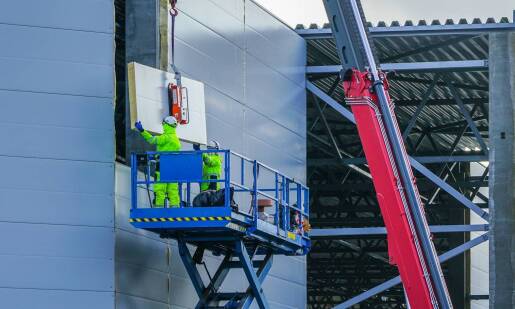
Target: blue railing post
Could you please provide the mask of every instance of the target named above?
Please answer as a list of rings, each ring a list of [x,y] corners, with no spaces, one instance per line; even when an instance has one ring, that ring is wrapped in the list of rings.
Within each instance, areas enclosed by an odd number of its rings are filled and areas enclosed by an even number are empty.
[[[281,206],[280,206],[282,211],[281,215],[282,219],[282,228],[285,232],[285,236],[287,235],[286,222],[286,212],[287,210],[285,205],[286,195],[286,191],[285,176],[283,175],[282,174],[281,181],[282,194],[281,201]]]
[[[257,191],[258,171],[258,167],[257,162],[255,159],[253,162],[253,176],[254,180],[253,185],[253,206],[252,204],[253,210],[253,214],[254,224],[256,228],[257,226],[258,214],[257,199],[258,201]]]
[[[289,231],[291,226],[291,222],[290,214],[291,210],[290,199],[290,182],[288,178],[285,178],[286,183],[285,184],[286,189],[285,192],[286,194],[285,203],[287,211],[286,212],[286,223],[287,231]]]
[[[230,153],[227,149],[224,153],[225,172],[224,181],[225,186],[224,191],[225,189],[224,197],[225,207],[229,208],[231,206],[230,189],[230,180],[231,182],[230,175]]]
[[[302,227],[302,223],[304,215],[302,214],[303,210],[302,201],[302,189],[300,184],[298,182],[296,187],[297,199],[296,206],[298,209],[298,219],[299,217],[298,227],[300,231],[303,231]]]
[[[179,199],[179,203],[178,207],[181,208],[182,208],[182,203],[183,197],[182,199],[183,194],[182,189],[182,182],[180,182],[178,183]]]
[[[245,186],[245,181],[244,183],[245,175],[244,173],[245,169],[245,162],[244,158],[240,158],[241,162],[241,186]]]
[[[191,207],[191,184],[189,181],[186,186],[186,191],[187,189],[186,195],[187,193],[186,207]]]
[[[277,235],[280,235],[280,222],[279,199],[279,177],[277,172],[275,172],[275,211],[274,220],[277,230]]]
[[[136,210],[137,206],[137,168],[138,168],[137,164],[136,155],[135,153],[131,153],[131,208]]]

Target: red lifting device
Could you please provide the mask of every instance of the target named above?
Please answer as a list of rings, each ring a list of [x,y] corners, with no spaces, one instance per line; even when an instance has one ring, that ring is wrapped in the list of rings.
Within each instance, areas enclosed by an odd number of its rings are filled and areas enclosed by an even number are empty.
[[[366,32],[361,14],[361,9],[356,0],[323,0],[332,28],[341,62],[345,71],[342,77],[347,104],[351,106],[370,171],[387,231],[388,249],[391,263],[397,265],[411,308],[419,309],[452,308],[446,285],[431,237],[423,207],[396,118],[388,90],[389,86],[385,74],[377,69],[373,51]]]

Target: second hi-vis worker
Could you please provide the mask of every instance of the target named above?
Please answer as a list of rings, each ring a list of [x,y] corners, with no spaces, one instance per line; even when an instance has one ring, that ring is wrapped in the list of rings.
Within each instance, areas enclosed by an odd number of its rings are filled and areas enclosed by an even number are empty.
[[[145,131],[140,121],[136,122],[135,126],[147,142],[156,146],[156,152],[164,152],[179,151],[181,148],[181,144],[176,133],[177,122],[176,118],[172,116],[164,117],[162,124],[163,128],[163,134],[155,136],[152,136],[149,132]],[[180,201],[177,183],[154,183],[155,203],[155,207],[163,207],[165,202],[165,198],[168,197],[168,200],[171,207],[179,207]],[[159,171],[156,171],[156,180],[159,181],[160,177]]]
[[[222,168],[222,159],[218,153],[203,153],[202,157],[203,161],[202,174],[202,180],[219,180],[221,176]],[[200,188],[201,186],[201,191],[212,190],[220,190],[220,183],[216,182],[202,182]],[[216,141],[211,141],[207,148],[219,150],[219,143]],[[200,145],[194,143],[194,150],[200,150]]]

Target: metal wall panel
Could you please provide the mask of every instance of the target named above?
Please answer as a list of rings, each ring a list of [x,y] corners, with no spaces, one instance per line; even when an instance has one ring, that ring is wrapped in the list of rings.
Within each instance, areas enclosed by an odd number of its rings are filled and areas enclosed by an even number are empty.
[[[12,255],[4,255],[0,257],[0,272],[2,275],[0,278],[0,286],[7,288],[58,290],[97,291],[113,291],[114,285],[114,261],[110,259],[71,258],[40,256]],[[16,303],[12,304],[4,304],[8,308],[16,308]],[[37,307],[38,303],[33,305]]]
[[[219,4],[222,2],[229,2],[230,1],[190,0],[179,4],[180,11],[186,14],[197,22],[205,26],[211,30],[242,49],[244,49],[245,43],[243,13],[243,1],[232,1],[232,11],[228,3],[223,7]],[[238,8],[235,2],[242,5]]]
[[[143,268],[117,261],[115,266],[116,270],[116,292],[144,298],[163,303],[168,303],[168,283],[169,285],[168,273],[154,270],[147,268]]]
[[[0,227],[2,247],[0,251],[0,298],[4,308],[114,308],[114,162],[114,116],[113,112],[114,74],[114,5],[112,0],[56,0],[30,1],[4,1],[0,15],[0,38],[4,43],[0,52],[0,101],[2,105],[0,124],[3,146],[0,151],[0,165],[3,175],[0,185]]]
[[[0,251],[0,255],[14,255],[37,256],[68,258],[78,258],[101,259],[112,260],[112,255],[111,251],[114,246],[114,231],[112,227],[108,228],[89,227],[83,226],[55,225],[48,225],[17,223],[0,223]]]
[[[3,44],[0,50],[0,57],[12,57],[28,59],[51,60],[65,62],[76,62],[92,64],[108,65],[112,65],[112,56],[104,51],[112,48],[113,40],[112,34],[106,33],[96,33],[83,31],[65,30],[58,31],[50,28],[37,28],[30,26],[23,26],[4,24],[0,24],[0,35],[8,44]],[[95,48],[85,48],[85,46],[95,46]]]
[[[13,304],[8,308],[25,309],[68,309],[72,308],[77,309],[89,309],[93,308],[100,309],[106,309],[113,308],[114,304],[114,292],[73,291],[53,290],[23,289],[0,288],[0,298],[3,304]]]
[[[0,155],[13,156],[31,156],[41,158],[80,160],[102,162],[112,162],[114,149],[113,138],[114,132],[111,130],[103,130],[79,128],[67,128],[51,126],[45,126],[22,124],[0,124],[0,140],[4,141],[0,151]],[[28,138],[11,138],[15,136],[25,136]],[[90,147],[95,144],[98,147]]]
[[[7,189],[36,190],[77,193],[82,193],[111,195],[114,187],[113,163],[103,163],[80,161],[59,160],[0,156],[0,168],[7,177],[0,177],[0,188]]]
[[[301,136],[305,135],[305,107],[305,88],[294,83],[283,75],[264,64],[256,58],[247,54],[246,61],[246,82],[246,104],[253,109],[265,115],[279,124],[287,128]]]
[[[251,1],[246,1],[245,21],[246,25],[245,33],[248,52],[255,57],[268,66],[279,72],[292,81],[302,87],[305,86],[306,45],[306,42],[286,25]]]
[[[69,29],[101,33],[107,33],[112,34],[114,26],[114,16],[113,1],[109,0],[91,0],[87,1],[73,0],[49,0],[43,1],[31,0],[25,1],[4,1],[0,13],[0,23],[16,25],[27,25],[35,27],[65,29]]]
[[[0,89],[4,90],[23,91],[46,93],[66,94],[107,98],[113,98],[113,93],[114,79],[113,67],[105,65],[100,65],[66,62],[11,58],[0,58],[0,67],[2,71],[10,73],[0,75]]]
[[[113,209],[114,198],[110,195],[100,194],[78,193],[69,192],[45,191],[30,189],[8,189],[0,188],[0,205],[4,206],[0,216],[1,220],[7,222],[43,223],[112,227],[114,218]],[[52,201],[47,203],[41,201]]]
[[[142,235],[138,235],[121,229],[116,229],[116,262],[119,262],[132,265],[136,267],[151,269],[162,272],[170,272],[170,253],[168,245],[166,242],[150,239]]]
[[[116,304],[115,308],[120,309],[132,309],[136,308],[155,309],[170,309],[167,303],[159,302],[141,297],[137,297],[132,295],[128,295],[123,293],[116,293]]]
[[[112,98],[102,98],[42,93],[10,91],[0,90],[0,102],[2,102],[2,111],[0,114],[0,123],[5,124],[26,124],[61,127],[72,128],[80,128],[104,130],[108,135],[113,129],[113,114]],[[20,112],[20,108],[31,112],[24,113]]]
[[[203,82],[208,85],[213,87],[235,99],[242,102],[244,96],[243,77],[244,53],[240,48],[205,26],[195,21],[187,15],[182,15],[176,22],[176,59],[175,59],[177,66],[186,76]]]

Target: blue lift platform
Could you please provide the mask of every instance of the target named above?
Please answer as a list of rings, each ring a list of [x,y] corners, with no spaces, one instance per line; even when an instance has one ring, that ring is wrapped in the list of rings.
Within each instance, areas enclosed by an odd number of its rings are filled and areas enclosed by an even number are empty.
[[[131,185],[132,203],[129,222],[135,227],[159,234],[161,238],[177,239],[180,256],[199,298],[196,308],[249,308],[255,299],[260,308],[270,308],[263,291],[262,285],[271,267],[274,255],[306,255],[310,248],[309,234],[303,230],[309,218],[309,189],[304,185],[261,163],[228,150],[204,150],[196,151],[133,153],[131,157]],[[151,191],[155,183],[178,183],[181,203],[180,207],[154,207]],[[230,270],[236,268],[242,269],[249,283],[249,288],[238,292],[222,292],[221,287]],[[200,191],[199,185],[204,182],[216,182],[220,184],[222,198],[209,205],[198,205],[194,198]],[[202,180],[203,156],[214,154],[222,157],[223,171],[220,179]],[[225,257],[212,277],[208,272],[209,282],[205,283],[200,274],[198,266],[202,264],[205,249]],[[259,200],[267,199],[270,209],[266,215],[258,206]],[[192,256],[186,244],[195,246],[196,250]],[[156,180],[155,171],[160,171],[160,181]],[[235,201],[241,204],[235,208]]]

